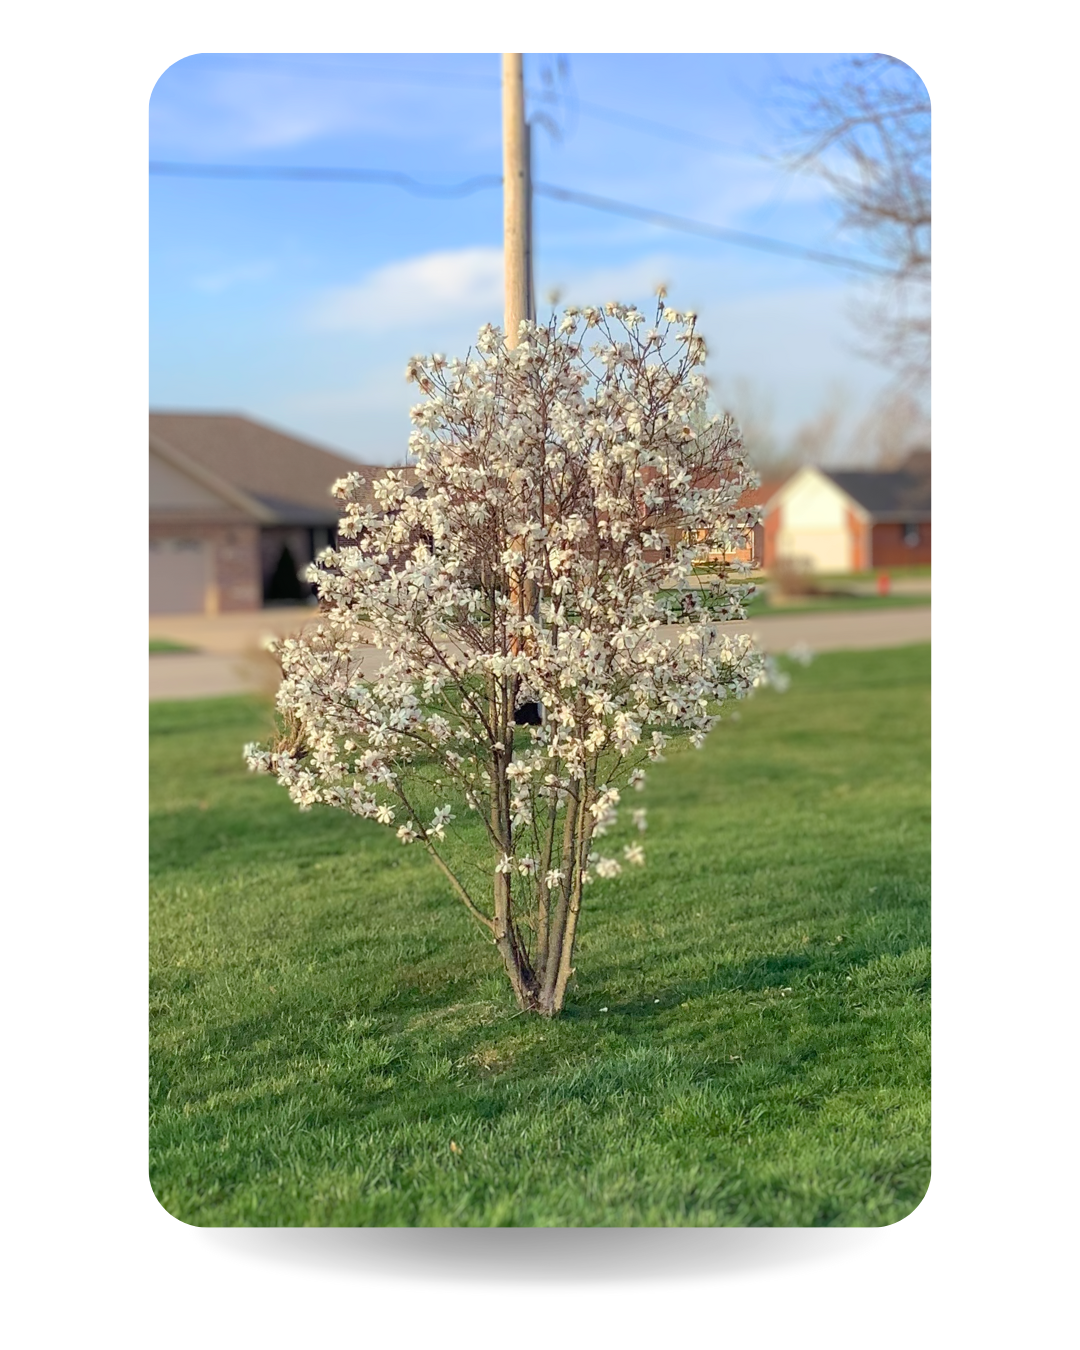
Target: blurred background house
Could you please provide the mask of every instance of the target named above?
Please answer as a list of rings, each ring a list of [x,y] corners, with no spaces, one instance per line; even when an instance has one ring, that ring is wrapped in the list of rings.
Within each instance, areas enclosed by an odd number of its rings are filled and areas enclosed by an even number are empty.
[[[846,470],[804,465],[779,485],[762,485],[754,503],[762,506],[762,523],[757,527],[755,555],[766,571],[787,563],[817,572],[838,573],[931,564],[931,459],[929,449],[911,452],[898,468],[885,470]]]
[[[238,414],[151,412],[149,442],[150,516],[150,613],[156,614],[251,612],[269,604],[305,602],[314,590],[300,575],[321,550],[335,544],[339,507],[330,490],[335,480],[359,469],[373,482],[387,466],[368,466]],[[737,556],[771,572],[784,565],[819,573],[844,573],[931,563],[931,451],[912,451],[897,468],[846,470],[804,465],[786,477],[771,477],[743,497],[742,504],[760,506],[763,517]]]
[[[312,587],[299,575],[321,550],[335,542],[339,510],[330,488],[340,476],[369,467],[240,415],[151,412],[149,442],[150,530],[150,613],[211,613],[252,610],[277,602],[302,602],[312,595]],[[369,480],[385,472],[385,466],[371,469]]]

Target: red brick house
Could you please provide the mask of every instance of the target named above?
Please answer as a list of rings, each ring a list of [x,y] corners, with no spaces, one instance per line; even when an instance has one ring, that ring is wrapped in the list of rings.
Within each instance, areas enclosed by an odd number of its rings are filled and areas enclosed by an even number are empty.
[[[759,507],[763,515],[753,529],[745,550],[740,551],[738,559],[750,562],[758,568],[765,566],[767,517],[765,513],[768,504],[787,480],[782,477],[763,481],[759,487],[749,490],[742,495],[739,501],[741,507]]]
[[[731,554],[711,553],[707,555],[710,561],[736,561],[751,564],[758,567],[762,566],[765,542],[765,525],[763,520],[745,533],[743,545]],[[784,479],[772,479],[764,482],[756,488],[749,489],[740,496],[737,503],[740,508],[763,507],[771,498],[783,483]],[[673,527],[667,531],[672,545],[680,538],[684,541],[689,541],[689,533]],[[715,485],[716,480],[710,476],[699,479],[701,486],[710,487]],[[706,531],[697,531],[698,543],[705,539]]]
[[[312,589],[296,575],[323,549],[334,542],[340,512],[330,490],[334,481],[352,471],[368,469],[369,480],[379,476],[386,468],[365,465],[242,416],[229,414],[151,412],[149,442],[150,538],[150,612],[220,612],[257,609],[276,600],[302,601]]]
[[[895,470],[835,470],[805,465],[763,500],[762,561],[767,569],[786,559],[820,572],[845,572],[931,563],[931,480],[930,451],[915,451]]]

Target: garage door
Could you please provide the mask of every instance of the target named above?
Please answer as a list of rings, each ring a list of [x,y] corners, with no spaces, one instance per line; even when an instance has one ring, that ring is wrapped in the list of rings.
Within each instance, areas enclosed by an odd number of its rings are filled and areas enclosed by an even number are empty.
[[[149,571],[149,613],[195,613],[204,611],[209,573],[208,549],[201,540],[178,538],[151,541]]]
[[[851,541],[849,532],[843,528],[818,530],[794,529],[781,530],[778,542],[778,552],[781,556],[807,560],[816,572],[841,572],[852,570]]]

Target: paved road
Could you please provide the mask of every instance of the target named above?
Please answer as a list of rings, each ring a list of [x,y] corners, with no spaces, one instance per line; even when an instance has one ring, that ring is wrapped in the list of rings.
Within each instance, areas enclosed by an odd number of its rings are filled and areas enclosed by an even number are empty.
[[[724,631],[752,633],[763,648],[772,654],[781,654],[802,643],[815,651],[863,649],[905,645],[931,641],[931,606],[914,606],[908,607],[765,616],[725,626]]]
[[[261,690],[271,691],[273,687],[274,667],[261,673],[253,669],[255,663],[235,655],[199,652],[188,654],[151,654],[149,665],[149,700],[193,699]]]
[[[310,609],[293,608],[214,618],[191,616],[157,617],[151,627],[155,634],[193,643],[203,650],[188,654],[158,654],[150,657],[149,695],[151,700],[200,698],[256,690],[272,692],[276,681],[276,666],[257,647],[264,634],[293,632],[312,617]],[[778,655],[802,644],[815,651],[876,648],[926,642],[931,638],[931,607],[914,606],[890,609],[765,616],[724,627],[726,632],[750,631],[765,650]]]
[[[150,615],[149,638],[166,638],[211,653],[241,654],[258,651],[262,639],[267,636],[282,636],[294,633],[301,627],[317,618],[315,607],[300,605],[281,605],[249,612],[209,616],[201,614]]]

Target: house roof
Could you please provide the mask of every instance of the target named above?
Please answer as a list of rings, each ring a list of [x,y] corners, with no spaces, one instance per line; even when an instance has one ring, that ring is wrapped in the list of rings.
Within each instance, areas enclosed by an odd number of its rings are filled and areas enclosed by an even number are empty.
[[[369,493],[372,481],[386,472],[386,466],[365,465],[241,415],[175,412],[150,412],[150,439],[207,471],[259,505],[259,517],[295,525],[335,524],[342,511],[330,492],[334,481],[353,471],[367,472]]]
[[[913,453],[900,469],[888,471],[847,470],[820,469],[821,473],[833,482],[876,520],[900,520],[915,523],[929,520],[931,513],[931,480],[929,451]]]
[[[740,496],[738,503],[739,507],[765,506],[772,497],[787,481],[787,477],[779,477],[762,481],[758,487],[749,489]]]
[[[788,479],[789,475],[765,480],[757,487],[745,490],[738,499],[737,505],[742,508],[754,506],[764,506]],[[715,488],[721,481],[716,473],[699,475],[695,480],[695,485],[703,489]],[[646,482],[655,471],[650,468],[645,469]]]

